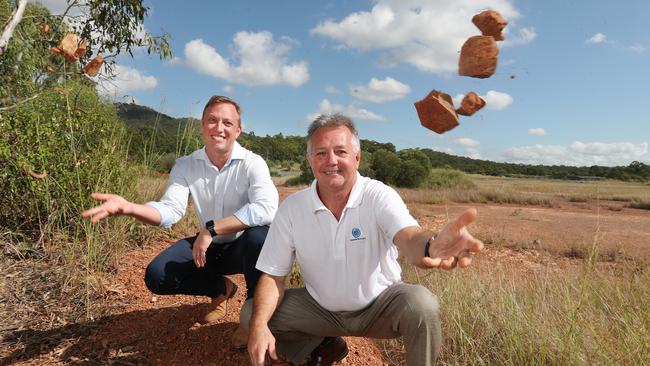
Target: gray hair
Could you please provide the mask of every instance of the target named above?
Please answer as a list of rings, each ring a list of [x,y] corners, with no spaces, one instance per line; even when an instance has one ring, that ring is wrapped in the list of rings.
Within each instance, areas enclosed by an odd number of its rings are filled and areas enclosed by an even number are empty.
[[[358,135],[358,133],[353,121],[347,116],[340,114],[333,114],[331,115],[320,115],[311,123],[308,129],[307,140],[307,154],[309,154],[311,150],[311,139],[312,137],[318,129],[326,127],[335,127],[344,126],[348,128],[352,135],[352,144],[355,151],[360,152],[360,141]]]

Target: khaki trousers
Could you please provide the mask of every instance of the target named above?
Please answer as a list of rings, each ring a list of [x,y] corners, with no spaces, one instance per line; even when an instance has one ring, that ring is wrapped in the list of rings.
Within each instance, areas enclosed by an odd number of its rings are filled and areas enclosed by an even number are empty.
[[[293,364],[298,365],[320,344],[324,337],[339,336],[352,336],[378,338],[390,338],[403,337],[406,350],[407,365],[418,365],[431,366],[438,356],[442,340],[438,298],[423,286],[399,283],[386,289],[371,303],[366,308],[355,311],[329,311],[320,306],[311,296],[305,288],[285,290],[283,302],[278,306],[269,323],[269,327],[276,339],[276,348],[280,354]],[[252,312],[252,299],[248,299],[242,308],[240,323],[247,330]]]

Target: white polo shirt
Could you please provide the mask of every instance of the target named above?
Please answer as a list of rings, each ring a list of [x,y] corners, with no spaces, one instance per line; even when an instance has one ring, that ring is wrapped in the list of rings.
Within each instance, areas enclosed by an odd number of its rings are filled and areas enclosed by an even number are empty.
[[[316,181],[307,189],[297,192],[286,198],[280,206],[266,239],[256,266],[260,270],[273,276],[286,276],[291,270],[294,258],[298,261],[307,290],[320,305],[331,311],[354,311],[365,307],[389,286],[401,281],[401,269],[397,261],[398,251],[392,240],[398,231],[409,226],[418,226],[417,222],[410,214],[406,206],[396,191],[380,182],[357,174],[357,178],[339,222],[323,204],[317,194]]]

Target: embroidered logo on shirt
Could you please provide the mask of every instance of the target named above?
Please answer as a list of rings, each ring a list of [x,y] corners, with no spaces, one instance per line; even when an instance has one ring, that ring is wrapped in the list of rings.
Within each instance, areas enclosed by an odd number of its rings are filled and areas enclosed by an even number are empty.
[[[362,234],[361,230],[359,228],[355,227],[356,228],[353,228],[351,233],[353,238],[350,239],[350,241],[365,240],[366,238],[361,236]]]

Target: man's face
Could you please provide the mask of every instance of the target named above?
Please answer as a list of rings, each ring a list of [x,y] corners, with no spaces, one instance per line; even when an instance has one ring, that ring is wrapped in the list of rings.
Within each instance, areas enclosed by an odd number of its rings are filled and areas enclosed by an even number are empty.
[[[326,189],[330,191],[351,190],[354,183],[360,160],[360,152],[354,149],[353,140],[353,135],[347,127],[343,126],[336,127],[324,127],[317,130],[311,137],[311,150],[308,155],[308,159],[314,175],[318,182],[319,189]]]
[[[209,107],[204,113],[201,124],[201,129],[206,149],[220,153],[226,154],[231,152],[233,147],[234,141],[239,137],[241,130],[239,119],[239,115],[236,110],[235,106],[229,103],[218,103]]]

